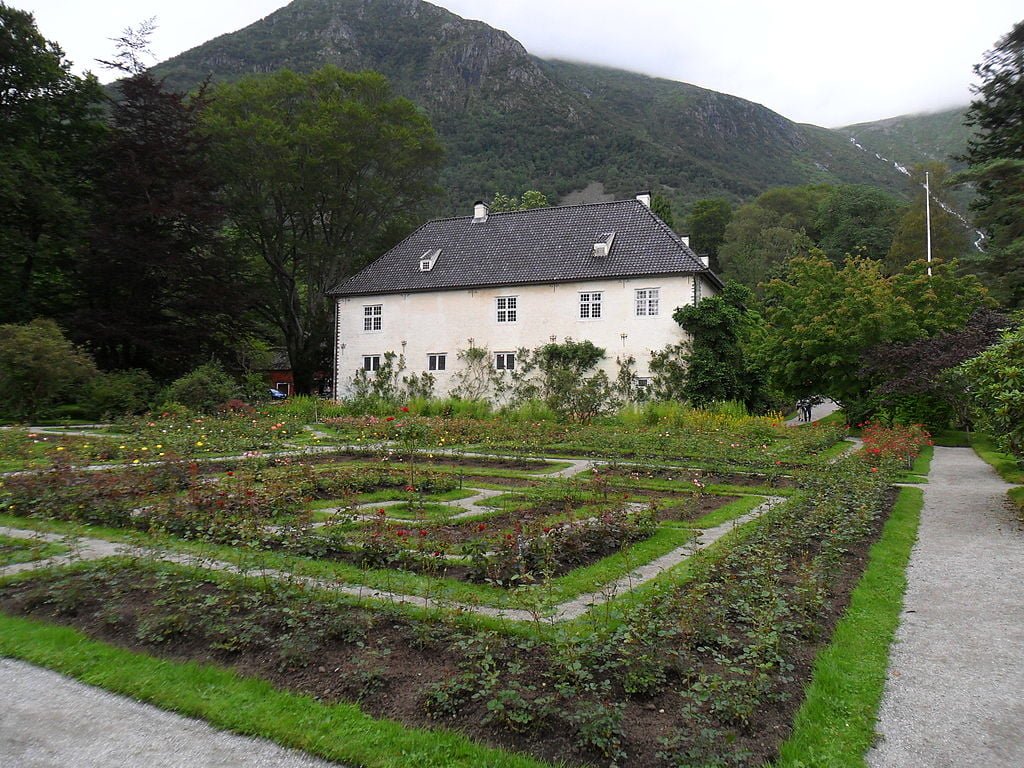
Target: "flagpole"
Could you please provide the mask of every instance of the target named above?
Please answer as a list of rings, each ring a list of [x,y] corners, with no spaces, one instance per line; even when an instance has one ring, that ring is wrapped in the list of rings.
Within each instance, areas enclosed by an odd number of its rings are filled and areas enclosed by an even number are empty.
[[[926,193],[926,221],[927,243],[927,273],[930,278],[932,274],[931,265],[932,258],[931,239],[930,208],[930,193],[929,172],[926,171],[925,189]]]

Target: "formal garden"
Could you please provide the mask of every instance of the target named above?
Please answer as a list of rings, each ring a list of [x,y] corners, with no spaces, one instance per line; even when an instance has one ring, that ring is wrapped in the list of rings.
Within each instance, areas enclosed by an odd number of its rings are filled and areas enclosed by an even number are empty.
[[[376,415],[348,414],[324,404],[315,423],[302,402],[201,414],[177,407],[98,427],[4,428],[0,498],[0,561],[7,566],[0,587],[5,652],[105,679],[108,687],[352,764],[398,765],[403,754],[425,765],[756,765],[779,758],[813,696],[815,658],[826,649],[883,530],[906,525],[914,513],[913,490],[893,490],[930,441],[922,429],[877,426],[863,430],[866,450],[844,439],[850,428],[838,421],[788,428],[780,417],[652,404],[586,423],[422,415],[423,407],[395,406]],[[222,710],[253,685],[270,685],[253,701]]]

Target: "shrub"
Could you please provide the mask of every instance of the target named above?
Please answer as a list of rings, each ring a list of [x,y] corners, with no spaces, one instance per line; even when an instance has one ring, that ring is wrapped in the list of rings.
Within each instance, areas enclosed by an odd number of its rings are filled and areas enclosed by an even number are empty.
[[[966,376],[978,423],[986,431],[990,432],[1000,448],[1020,458],[1024,458],[1024,361],[1024,327],[1006,334],[1001,341],[962,365],[959,370]]]
[[[221,404],[235,397],[238,387],[218,362],[210,362],[199,367],[178,379],[166,388],[163,394],[163,401],[171,403],[177,403],[203,413],[214,413]]]
[[[25,325],[0,325],[0,397],[4,408],[16,417],[31,420],[46,406],[58,402],[76,386],[88,381],[96,375],[95,364],[87,353],[75,347],[52,320],[37,319]]]
[[[138,369],[102,372],[91,381],[86,391],[86,405],[93,415],[100,418],[112,418],[143,413],[149,408],[157,390],[157,386],[153,379],[146,371]]]
[[[862,423],[862,437],[864,444],[864,456],[871,463],[876,464],[881,461],[892,460],[904,465],[908,469],[912,468],[914,460],[924,446],[932,444],[931,435],[920,425],[905,426],[896,424],[890,427],[877,422]]]

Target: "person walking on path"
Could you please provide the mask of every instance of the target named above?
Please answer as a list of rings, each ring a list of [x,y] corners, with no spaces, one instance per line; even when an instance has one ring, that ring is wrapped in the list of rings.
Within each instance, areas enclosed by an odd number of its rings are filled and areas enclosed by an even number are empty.
[[[903,613],[892,650],[887,681],[877,723],[878,741],[866,756],[871,768],[940,768],[944,766],[983,766],[987,768],[1019,768],[1024,765],[1024,531],[1006,506],[1007,485],[971,449],[936,447],[924,496],[919,537],[911,555]]]

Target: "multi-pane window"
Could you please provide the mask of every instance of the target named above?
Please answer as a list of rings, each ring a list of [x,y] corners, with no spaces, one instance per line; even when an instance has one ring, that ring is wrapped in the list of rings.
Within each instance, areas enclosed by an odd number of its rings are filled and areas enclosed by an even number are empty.
[[[375,305],[364,305],[364,331],[382,331],[382,305],[377,304]]]
[[[599,319],[602,315],[602,292],[583,292],[579,294],[579,315],[580,319]]]
[[[646,399],[649,393],[650,387],[650,378],[644,377],[636,377],[635,380],[637,399],[640,400]]]
[[[515,370],[515,353],[511,352],[498,352],[495,356],[495,368],[498,370]]]
[[[517,320],[517,297],[513,296],[500,296],[496,298],[497,323],[515,323]]]
[[[365,371],[378,371],[380,367],[380,363],[381,359],[380,355],[370,355],[362,357],[362,369]]]
[[[442,371],[446,370],[446,353],[433,353],[428,355],[428,371]]]
[[[635,298],[636,316],[657,316],[659,313],[659,288],[635,289]]]

